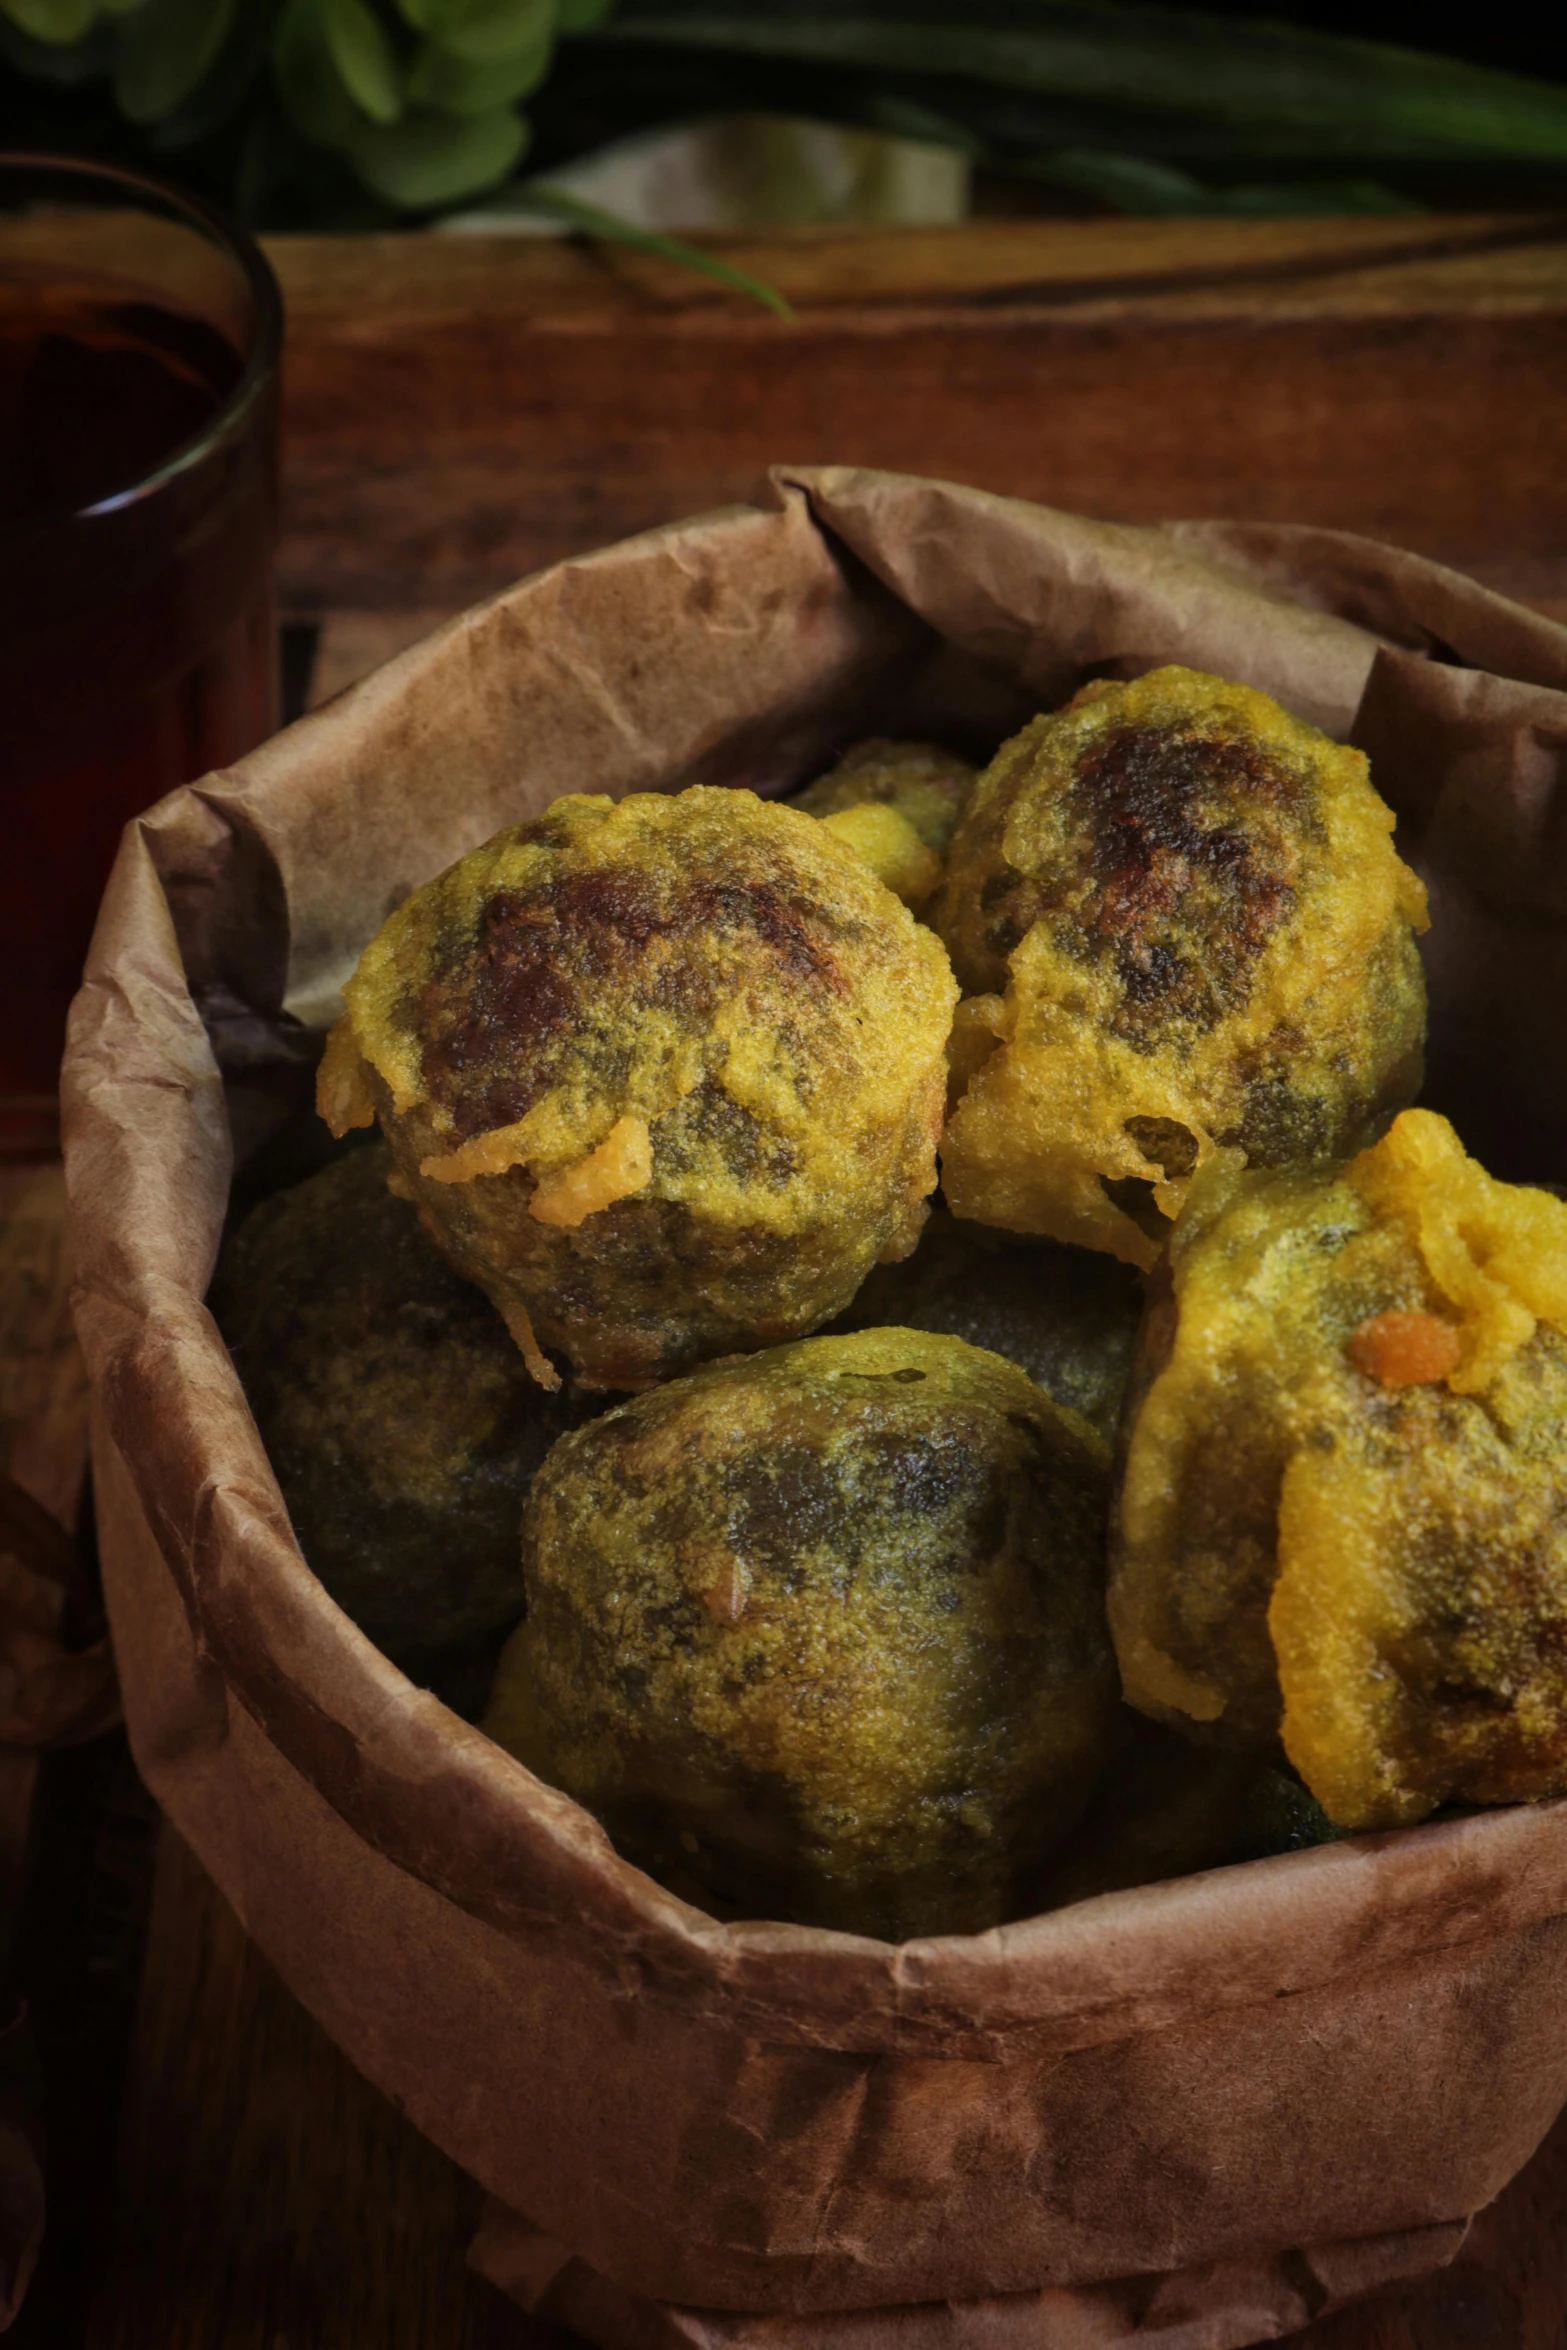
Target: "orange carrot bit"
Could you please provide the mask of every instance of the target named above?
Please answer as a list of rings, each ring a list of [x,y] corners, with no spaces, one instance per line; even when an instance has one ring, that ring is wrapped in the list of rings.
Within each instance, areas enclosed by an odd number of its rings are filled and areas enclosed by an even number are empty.
[[[1449,1321],[1425,1311],[1392,1309],[1370,1317],[1350,1336],[1346,1349],[1357,1370],[1387,1386],[1396,1387],[1436,1382],[1448,1376],[1459,1365],[1461,1350],[1459,1332]]]

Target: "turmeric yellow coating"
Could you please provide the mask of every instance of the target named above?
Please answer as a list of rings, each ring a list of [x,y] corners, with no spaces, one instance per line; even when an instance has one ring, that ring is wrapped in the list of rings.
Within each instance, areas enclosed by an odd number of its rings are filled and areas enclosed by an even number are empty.
[[[382,926],[345,989],[348,1011],[327,1045],[317,1101],[335,1130],[375,1114],[392,1148],[399,1183],[448,1259],[492,1297],[538,1377],[555,1377],[540,1346],[561,1348],[585,1385],[631,1388],[718,1353],[770,1343],[815,1327],[845,1305],[871,1264],[914,1245],[934,1178],[955,986],[943,950],[853,852],[810,817],[742,791],[696,788],[673,796],[563,797],[535,822],[503,832],[415,893]]]
[[[949,1335],[886,1328],[816,1339],[711,1366],[617,1407],[554,1447],[530,1493],[522,1538],[528,1618],[505,1650],[484,1727],[501,1743],[598,1814],[629,1858],[731,1909],[884,1936],[979,1930],[1018,1912],[1030,1873],[1074,1824],[1113,1745],[1119,1708],[1102,1600],[1109,1448],[1077,1415],[1052,1403],[1018,1367]]]
[[[1369,1142],[1420,1084],[1426,998],[1413,932],[1426,926],[1424,889],[1392,849],[1393,817],[1371,786],[1364,754],[1336,744],[1255,689],[1168,666],[1128,684],[1092,683],[1061,713],[1036,719],[1004,747],[973,788],[927,917],[946,940],[965,993],[957,1082],[967,1079],[943,1144],[943,1189],[957,1215],[1105,1249],[1146,1269],[1157,1256],[1159,1218],[1177,1214],[1194,1170],[1224,1149],[1245,1165],[1280,1166],[1337,1156]]]
[[[819,819],[835,837],[853,849],[892,892],[915,911],[927,901],[942,877],[941,859],[926,846],[906,817],[894,806],[877,802],[864,802]]]
[[[793,804],[822,819],[865,806],[887,806],[903,818],[923,845],[939,859],[944,856],[977,773],[968,762],[931,743],[872,738],[851,747],[831,770],[794,795]]]
[[[1414,1822],[1446,1801],[1503,1802],[1567,1792],[1567,1206],[1543,1192],[1500,1184],[1468,1157],[1444,1119],[1414,1109],[1399,1116],[1383,1141],[1342,1167],[1271,1174],[1205,1171],[1171,1240],[1168,1280],[1144,1327],[1112,1539],[1110,1617],[1128,1700],[1147,1713],[1227,1743],[1261,1748],[1275,1738],[1335,1824],[1359,1830]]]

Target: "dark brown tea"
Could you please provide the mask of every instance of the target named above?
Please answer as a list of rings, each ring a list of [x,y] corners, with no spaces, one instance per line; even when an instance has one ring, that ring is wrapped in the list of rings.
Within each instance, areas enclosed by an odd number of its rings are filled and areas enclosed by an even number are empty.
[[[238,381],[242,361],[227,340],[203,320],[178,315],[153,303],[99,295],[89,286],[0,282],[0,522],[50,513],[68,516],[140,481],[209,426]]]
[[[169,790],[249,750],[276,722],[270,560],[275,518],[270,390],[241,430],[214,431],[244,374],[240,353],[210,323],[103,280],[20,276],[0,277],[0,1097],[49,1095],[55,1083],[68,1008],[123,823]]]

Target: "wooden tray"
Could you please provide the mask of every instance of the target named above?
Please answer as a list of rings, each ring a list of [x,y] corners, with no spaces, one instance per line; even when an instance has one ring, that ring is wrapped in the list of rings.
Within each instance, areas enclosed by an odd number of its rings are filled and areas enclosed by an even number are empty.
[[[531,237],[274,238],[269,247],[287,298],[284,600],[295,616],[362,607],[458,607],[545,562],[750,493],[768,463],[845,462],[937,475],[1114,519],[1219,516],[1325,524],[1389,538],[1567,613],[1567,476],[1559,418],[1567,363],[1567,218],[986,222],[940,230],[816,231],[713,247],[770,281],[798,307],[793,326],[681,269],[618,249]]]

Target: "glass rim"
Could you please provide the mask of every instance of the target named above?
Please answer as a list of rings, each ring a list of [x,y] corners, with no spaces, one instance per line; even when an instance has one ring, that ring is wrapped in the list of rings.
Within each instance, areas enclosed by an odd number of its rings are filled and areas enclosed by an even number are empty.
[[[64,153],[0,148],[0,176],[30,172],[97,184],[140,199],[143,209],[175,214],[237,265],[250,288],[255,312],[251,353],[242,357],[241,374],[211,420],[139,479],[86,505],[26,518],[21,528],[102,518],[150,497],[193,468],[243,426],[276,377],[283,336],[283,297],[273,268],[253,235],[207,199],[133,168]],[[11,536],[16,526],[7,526],[1,535]]]

